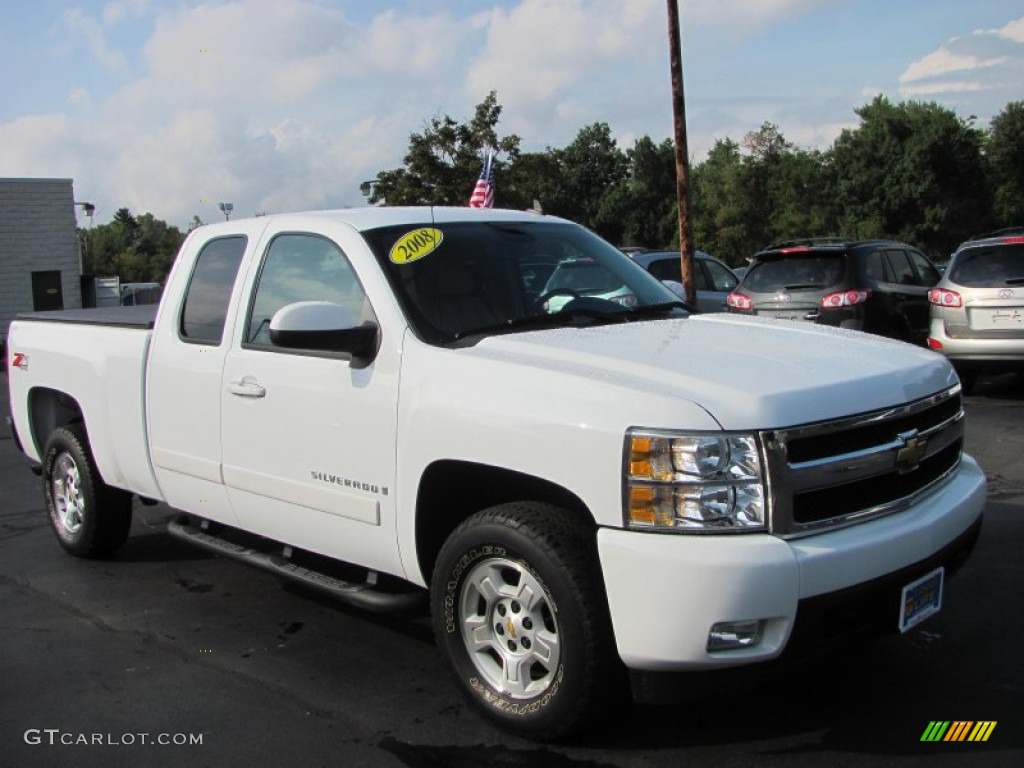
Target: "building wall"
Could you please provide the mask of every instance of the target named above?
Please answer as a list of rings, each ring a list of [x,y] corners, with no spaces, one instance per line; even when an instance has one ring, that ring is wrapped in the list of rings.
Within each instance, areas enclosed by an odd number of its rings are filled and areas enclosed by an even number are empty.
[[[71,179],[0,179],[0,336],[5,337],[10,320],[18,313],[33,310],[32,273],[38,271],[60,271],[64,309],[81,308],[80,262],[72,183]]]

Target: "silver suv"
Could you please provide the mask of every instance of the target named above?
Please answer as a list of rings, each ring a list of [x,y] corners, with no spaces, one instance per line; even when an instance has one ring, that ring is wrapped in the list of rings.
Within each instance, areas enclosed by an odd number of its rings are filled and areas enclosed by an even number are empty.
[[[941,280],[929,293],[930,319],[929,347],[947,356],[958,370],[965,388],[969,390],[978,373],[1024,369],[1024,226],[975,237],[959,246]]]

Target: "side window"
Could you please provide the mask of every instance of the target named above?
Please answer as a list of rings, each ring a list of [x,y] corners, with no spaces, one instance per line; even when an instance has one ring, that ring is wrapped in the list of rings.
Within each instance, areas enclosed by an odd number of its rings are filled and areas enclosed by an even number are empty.
[[[681,283],[681,263],[680,258],[669,258],[653,261],[649,266],[649,272],[655,277],[660,280],[673,280]]]
[[[704,264],[709,276],[712,290],[720,292],[732,291],[737,286],[738,282],[734,275],[728,270],[718,263],[713,261],[705,261]]]
[[[931,287],[937,284],[940,279],[940,275],[938,271],[921,253],[914,251],[907,251],[917,271],[919,278],[919,283],[924,286]]]
[[[905,251],[901,250],[886,250],[886,256],[892,276],[892,282],[904,285],[912,285],[917,283],[916,277],[911,264]]]
[[[865,263],[865,276],[869,279],[881,282],[892,282],[891,278],[887,275],[886,268],[881,251],[872,251],[866,256]]]
[[[218,238],[207,243],[199,254],[187,289],[179,326],[180,337],[184,340],[201,344],[220,345],[232,290],[247,243],[247,238],[243,236]]]
[[[706,270],[704,264],[696,259],[693,259],[693,273],[695,290],[711,290]]]
[[[243,343],[270,346],[269,329],[271,319],[278,310],[289,304],[302,301],[327,301],[349,308],[355,323],[374,318],[364,292],[348,260],[334,243],[318,235],[306,234],[283,234],[274,238],[267,251],[257,283]]]

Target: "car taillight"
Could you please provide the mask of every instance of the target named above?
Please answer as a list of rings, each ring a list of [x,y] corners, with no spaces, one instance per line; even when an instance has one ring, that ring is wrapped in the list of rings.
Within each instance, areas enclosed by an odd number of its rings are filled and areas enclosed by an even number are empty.
[[[938,306],[955,308],[963,306],[962,298],[960,294],[954,291],[944,289],[934,288],[928,292],[928,299],[930,303]]]
[[[1002,239],[1003,244],[1020,244],[1024,243],[1024,236],[1015,236],[1011,237],[1007,237]]]
[[[866,302],[870,295],[870,291],[861,291],[851,290],[828,294],[820,299],[819,305],[825,309],[833,309],[858,305]]]
[[[741,293],[736,292],[732,292],[726,297],[726,302],[728,306],[741,311],[749,311],[753,309],[753,301],[747,296]]]

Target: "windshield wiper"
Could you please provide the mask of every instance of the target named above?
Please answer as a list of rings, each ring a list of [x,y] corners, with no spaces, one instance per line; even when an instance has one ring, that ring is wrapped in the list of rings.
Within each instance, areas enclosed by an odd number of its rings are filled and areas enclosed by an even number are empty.
[[[644,316],[669,312],[675,309],[682,309],[690,313],[694,313],[695,309],[684,301],[679,300],[649,305],[637,306],[630,309],[630,316],[634,319]]]
[[[588,320],[587,325],[624,322],[626,312],[607,313],[588,309],[570,309],[548,314],[539,314],[513,318],[503,322],[456,333],[453,338],[458,342],[471,337],[564,326],[578,327],[584,325],[580,320]]]

